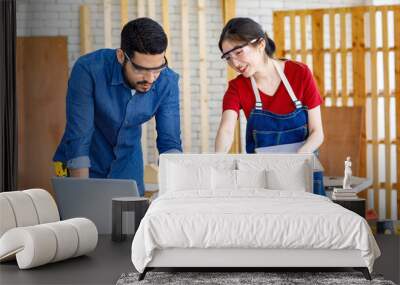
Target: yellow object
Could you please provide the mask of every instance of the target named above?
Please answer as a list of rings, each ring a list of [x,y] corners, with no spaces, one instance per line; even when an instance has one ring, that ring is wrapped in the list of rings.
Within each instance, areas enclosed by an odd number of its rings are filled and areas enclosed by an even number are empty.
[[[64,163],[60,162],[61,161],[57,161],[55,162],[54,163],[54,167],[56,176],[60,177],[64,177],[68,176],[68,171]]]

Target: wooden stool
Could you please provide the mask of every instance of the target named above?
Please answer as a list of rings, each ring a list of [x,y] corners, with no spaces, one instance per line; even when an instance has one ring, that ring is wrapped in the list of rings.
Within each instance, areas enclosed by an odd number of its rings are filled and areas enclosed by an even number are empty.
[[[142,218],[143,218],[149,206],[149,199],[142,197],[122,197],[118,198],[112,198],[112,241],[122,241],[126,239],[126,235],[122,233],[122,218],[123,212],[127,212],[132,211],[135,213],[135,233],[138,228]]]

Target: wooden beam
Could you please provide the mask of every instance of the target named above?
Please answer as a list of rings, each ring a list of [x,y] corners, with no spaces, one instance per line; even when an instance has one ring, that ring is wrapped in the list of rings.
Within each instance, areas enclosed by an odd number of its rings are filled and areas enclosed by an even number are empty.
[[[347,53],[346,32],[347,34],[346,27],[346,14],[344,13],[340,13],[340,31],[341,39],[340,43],[341,65],[341,76],[342,74],[341,81],[342,85],[341,88],[342,106],[347,106],[348,104],[347,80]]]
[[[354,103],[355,106],[361,106],[365,108],[366,93],[365,86],[365,53],[364,46],[365,48],[364,25],[364,9],[359,8],[351,9],[352,19],[352,36],[353,50],[352,54],[353,64],[353,81]],[[366,131],[364,125],[362,131],[362,136],[360,148],[360,176],[366,176]]]
[[[296,54],[297,56],[296,47],[296,30],[295,19],[295,15],[294,11],[291,11],[289,12],[290,16],[290,55],[292,60],[296,60]]]
[[[331,9],[329,12],[329,18],[330,44],[331,66],[331,87],[332,101],[332,105],[335,106],[337,105],[337,88],[336,61],[336,47],[335,26],[335,14]]]
[[[301,44],[301,61],[306,64],[307,64],[307,58],[306,45],[307,41],[306,32],[306,14],[302,13],[300,16],[300,26]]]
[[[313,74],[317,84],[320,93],[323,98],[325,94],[324,77],[325,76],[324,69],[324,55],[322,50],[323,48],[323,35],[324,31],[323,22],[323,10],[317,9],[312,11],[312,44],[313,50],[312,54],[313,58]]]
[[[200,86],[200,102],[201,124],[201,130],[200,134],[201,142],[201,152],[206,154],[209,150],[209,123],[208,119],[209,115],[209,109],[208,111],[209,104],[207,72],[207,63],[206,52],[207,50],[206,33],[205,0],[198,0],[198,27],[199,49],[199,64]]]
[[[145,0],[137,0],[137,18],[144,17],[145,17],[146,13],[145,15]]]
[[[152,117],[147,123],[148,127],[152,131],[149,133],[151,133],[150,137],[153,142],[154,142],[153,155],[153,163],[157,163],[159,154],[156,142],[157,138],[157,134],[155,117]],[[155,20],[156,15],[155,10],[156,9],[154,0],[147,0],[147,16],[152,19]]]
[[[91,19],[90,10],[88,6],[89,5],[81,5],[80,8],[80,54],[82,55],[88,53],[92,51],[92,42],[91,23]]]
[[[395,56],[395,107],[396,129],[396,155],[397,175],[396,173],[397,179],[397,211],[399,221],[400,219],[400,159],[400,100],[400,6],[396,6],[394,10],[394,34]]]
[[[111,0],[103,0],[103,9],[104,29],[104,47],[107,48],[112,48],[112,11]]]
[[[274,39],[276,46],[276,50],[275,54],[277,58],[283,58],[285,55],[285,33],[283,32],[285,27],[284,18],[284,12],[274,12],[273,15],[273,23]]]
[[[390,96],[389,73],[389,62],[388,39],[388,26],[387,7],[384,6],[382,10],[382,37],[383,59],[383,68],[384,90],[384,102],[385,124],[385,179],[386,207],[386,218],[389,219],[391,218],[391,208],[392,204],[391,193],[392,188],[391,175],[391,157],[390,124]]]
[[[190,49],[189,38],[189,12],[188,1],[184,0],[181,0],[181,20],[182,48],[182,86],[183,108],[183,143],[185,152],[190,152],[192,144],[191,135],[192,134],[191,127],[191,101],[190,82],[191,84],[190,75],[190,57],[189,53]]]
[[[121,28],[125,27],[124,26],[128,21],[128,0],[120,0],[120,12],[121,24]]]
[[[325,48],[321,50],[323,53],[327,53],[330,52],[330,48]],[[312,55],[313,49],[306,49],[306,53]],[[364,47],[363,50],[365,52],[370,52],[370,48],[368,47]],[[284,54],[289,53],[290,53],[290,49],[285,49],[283,50]],[[389,51],[392,52],[396,50],[397,49],[393,47],[389,47]],[[348,48],[344,51],[348,52],[352,52],[353,50],[353,48]],[[377,51],[380,52],[384,50],[380,47],[377,47]],[[341,52],[341,50],[342,49],[338,48],[334,51],[337,52]],[[300,53],[301,51],[301,49],[297,49],[296,52],[296,53]]]
[[[222,15],[223,23],[226,24],[230,19],[235,17],[236,15],[236,0],[221,0]],[[236,124],[233,143],[229,152],[230,153],[240,153],[241,151],[241,147],[240,126],[240,119],[238,118],[237,124]],[[236,77],[236,73],[233,69],[228,66],[227,69],[227,77],[228,81]]]
[[[152,19],[155,20],[155,0],[147,0],[148,8],[147,12],[147,16]]]
[[[168,62],[168,64],[171,68],[172,66],[171,46],[171,38],[170,34],[169,15],[169,0],[162,0],[162,22],[163,28],[168,38],[168,47],[166,51],[166,55]]]
[[[141,129],[142,127],[142,134],[141,141],[143,157],[143,162],[145,166],[148,164],[148,124],[147,122],[143,124],[142,123]],[[144,17],[145,15],[145,1],[143,0],[137,0],[137,18]]]
[[[370,25],[370,46],[371,50],[370,54],[371,60],[371,114],[372,136],[372,162],[373,178],[374,200],[374,208],[379,216],[379,155],[378,132],[378,103],[377,72],[377,62],[376,39],[376,8],[373,6],[371,6],[369,11]]]

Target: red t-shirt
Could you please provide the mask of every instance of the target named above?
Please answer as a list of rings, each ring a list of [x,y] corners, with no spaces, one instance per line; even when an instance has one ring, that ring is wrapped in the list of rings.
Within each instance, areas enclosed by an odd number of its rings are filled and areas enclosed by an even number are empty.
[[[308,109],[312,109],[322,104],[323,101],[317,88],[311,72],[306,64],[290,60],[286,60],[284,68],[284,72],[297,98],[301,101],[303,105],[308,107]],[[223,111],[228,110],[234,110],[239,114],[240,109],[243,109],[247,119],[254,108],[256,99],[252,88],[250,78],[247,78],[242,75],[238,75],[235,79],[231,80],[223,99]],[[263,105],[263,109],[278,114],[286,114],[294,111],[295,107],[282,81],[281,82],[277,90],[273,96],[266,95],[260,90],[260,97]]]

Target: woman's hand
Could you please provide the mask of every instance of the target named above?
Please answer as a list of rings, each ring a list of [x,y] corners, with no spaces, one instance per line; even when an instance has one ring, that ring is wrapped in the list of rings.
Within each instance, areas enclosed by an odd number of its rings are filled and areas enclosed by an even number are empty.
[[[238,116],[237,112],[233,110],[225,110],[222,115],[221,121],[218,130],[215,143],[215,152],[218,153],[228,153],[231,147],[233,141],[235,128]]]
[[[308,127],[309,135],[305,143],[298,151],[298,153],[311,153],[318,149],[323,142],[324,138],[321,114],[320,106],[319,106],[307,111],[308,112]]]

